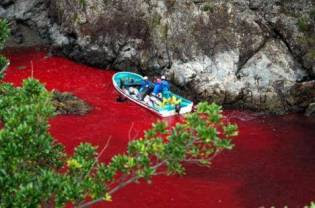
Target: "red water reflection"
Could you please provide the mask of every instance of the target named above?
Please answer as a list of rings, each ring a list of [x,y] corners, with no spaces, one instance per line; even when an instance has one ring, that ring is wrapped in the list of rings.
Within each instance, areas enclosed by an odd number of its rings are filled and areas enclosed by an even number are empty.
[[[130,185],[113,196],[113,202],[100,204],[96,207],[108,207],[123,208],[132,207],[143,208],[147,207],[154,208],[174,207],[172,208],[245,207],[283,207],[287,205],[291,207],[301,207],[315,199],[315,119],[308,118],[294,114],[286,116],[260,116],[256,114],[236,111],[228,111],[224,113],[232,122],[237,122],[240,128],[240,135],[235,141],[236,146],[232,151],[226,152],[219,156],[214,163],[212,168],[205,168],[192,165],[187,166],[187,174],[183,177],[156,177],[151,186],[143,183]],[[34,50],[12,50],[6,54],[10,54],[11,64],[6,76],[6,80],[20,86],[21,80],[32,75],[46,84],[47,89],[56,89],[60,91],[69,91],[91,104],[94,108],[92,112],[84,116],[58,116],[51,120],[51,132],[57,140],[65,144],[67,152],[71,153],[74,147],[81,142],[89,142],[102,147],[106,144],[107,139],[111,137],[110,147],[106,151],[103,159],[108,160],[113,154],[125,151],[128,140],[140,137],[144,129],[148,128],[159,117],[131,102],[117,103],[116,98],[117,94],[111,83],[111,77],[114,72],[109,70],[101,70],[81,65],[60,57],[46,57],[46,53]],[[179,118],[174,117],[167,119],[170,123],[175,123]]]

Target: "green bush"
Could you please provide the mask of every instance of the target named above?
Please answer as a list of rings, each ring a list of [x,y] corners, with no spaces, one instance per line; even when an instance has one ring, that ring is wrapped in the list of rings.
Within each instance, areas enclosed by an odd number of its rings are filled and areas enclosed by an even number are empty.
[[[0,19],[0,49],[3,49],[5,41],[8,39],[10,32],[10,31],[7,20],[3,19]]]
[[[59,179],[52,180],[59,175],[54,171],[59,169],[63,166],[64,156],[62,146],[56,143],[48,132],[49,125],[47,119],[53,115],[54,110],[50,102],[51,96],[39,82],[35,80],[28,79],[24,81],[22,88],[15,88],[10,84],[2,83],[0,86],[0,118],[4,124],[4,128],[0,132],[0,207],[36,207],[43,200],[49,199],[58,186]]]
[[[173,127],[169,127],[166,123],[161,121],[153,124],[152,128],[146,131],[143,137],[129,142],[126,152],[115,156],[107,163],[98,161],[108,144],[97,153],[97,148],[87,143],[81,144],[76,148],[72,156],[65,154],[63,146],[55,141],[49,133],[49,126],[48,119],[54,115],[55,110],[51,103],[52,96],[38,80],[28,79],[23,82],[23,86],[18,88],[6,83],[0,84],[0,118],[5,126],[0,131],[0,207],[59,207],[63,207],[70,202],[76,207],[81,208],[90,206],[100,201],[110,201],[113,194],[128,184],[142,180],[150,182],[153,175],[163,174],[168,175],[185,173],[184,163],[197,163],[208,167],[214,158],[223,150],[232,149],[233,145],[230,139],[237,135],[237,125],[224,122],[221,112],[221,107],[215,104],[201,103],[197,106],[197,111],[186,116],[182,123],[178,123]]]

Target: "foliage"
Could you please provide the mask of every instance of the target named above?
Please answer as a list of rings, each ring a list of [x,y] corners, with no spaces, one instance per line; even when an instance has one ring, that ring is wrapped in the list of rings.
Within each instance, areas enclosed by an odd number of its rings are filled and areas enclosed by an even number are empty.
[[[4,128],[0,132],[0,199],[0,207],[35,207],[43,201],[48,200],[54,191],[58,189],[59,181],[52,179],[60,177],[57,172],[63,165],[64,157],[63,149],[61,145],[55,143],[48,131],[49,126],[47,118],[53,115],[54,110],[50,102],[51,96],[39,82],[35,80],[28,79],[24,81],[22,88],[15,88],[10,84],[2,83],[0,86],[0,117],[4,124]]]
[[[3,49],[5,41],[6,41],[9,36],[10,32],[8,24],[6,20],[4,19],[0,19],[0,50]],[[4,75],[4,71],[8,63],[8,60],[4,57],[0,55],[0,80],[2,79]]]
[[[315,203],[313,202],[311,202],[309,206],[305,206],[305,208],[315,208]]]
[[[5,41],[6,41],[9,36],[10,32],[10,31],[7,20],[3,19],[0,19],[0,49],[3,49]]]
[[[209,166],[214,158],[222,151],[226,149],[232,149],[233,145],[230,139],[238,134],[236,125],[224,122],[221,107],[215,104],[201,103],[197,106],[196,112],[187,115],[182,122],[170,128],[163,120],[153,124],[152,128],[144,132],[144,137],[129,142],[126,153],[115,155],[108,163],[99,162],[99,158],[107,147],[108,143],[97,154],[97,147],[84,143],[76,147],[72,156],[66,155],[62,145],[58,144],[48,132],[49,127],[48,120],[53,115],[55,110],[51,102],[51,95],[39,81],[31,79],[26,79],[21,87],[15,88],[10,84],[4,83],[0,84],[0,118],[3,122],[4,126],[0,131],[0,207],[63,207],[70,202],[76,207],[88,207],[100,201],[111,201],[111,195],[128,184],[142,180],[151,182],[152,176],[163,174],[169,175],[176,174],[185,174],[184,163],[195,163],[205,166]]]
[[[300,31],[305,32],[309,31],[309,30],[311,26],[309,23],[308,17],[307,19],[304,15],[302,18],[301,16],[298,20],[297,24],[299,28]]]

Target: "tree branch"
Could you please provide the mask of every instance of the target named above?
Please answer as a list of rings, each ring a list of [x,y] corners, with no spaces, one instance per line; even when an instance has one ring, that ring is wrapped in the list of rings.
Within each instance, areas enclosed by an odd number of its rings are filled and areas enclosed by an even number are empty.
[[[137,180],[141,178],[142,177],[137,176],[133,176],[126,181],[121,183],[109,191],[108,193],[111,195],[119,190],[124,187],[131,183],[132,183]],[[78,208],[85,208],[91,206],[96,203],[100,202],[104,200],[103,198],[99,198],[94,200],[83,204],[77,207]],[[152,167],[152,168],[156,170],[157,169],[166,163],[166,161],[164,160],[157,164]]]
[[[93,168],[99,160],[99,159],[107,148],[108,148],[111,138],[111,136],[110,136],[107,141],[105,145],[99,154],[96,158],[90,169],[87,173],[84,178],[88,176],[92,170]]]

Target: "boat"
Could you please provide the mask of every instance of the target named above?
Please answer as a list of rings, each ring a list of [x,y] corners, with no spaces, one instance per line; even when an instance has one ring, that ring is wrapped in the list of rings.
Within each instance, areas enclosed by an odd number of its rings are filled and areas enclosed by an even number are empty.
[[[160,96],[146,95],[146,97],[141,99],[139,95],[139,91],[140,89],[141,83],[144,79],[144,77],[138,74],[131,72],[116,72],[112,78],[113,84],[116,90],[123,96],[143,107],[157,114],[162,117],[167,117],[191,112],[193,107],[193,102],[176,94],[170,91],[167,99]]]

